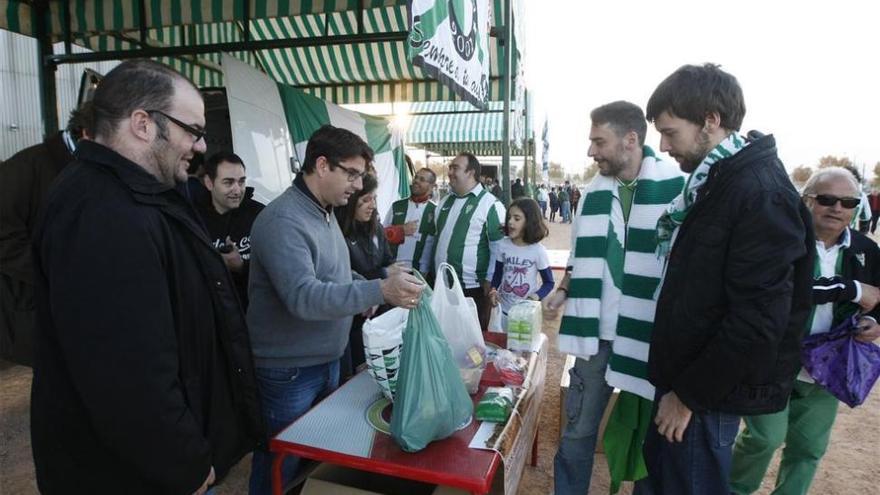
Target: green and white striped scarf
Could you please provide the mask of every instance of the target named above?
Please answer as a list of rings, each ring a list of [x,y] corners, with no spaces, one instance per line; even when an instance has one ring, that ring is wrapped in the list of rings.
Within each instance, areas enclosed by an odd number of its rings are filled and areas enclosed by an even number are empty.
[[[614,177],[596,176],[585,191],[580,214],[576,217],[572,249],[568,265],[572,267],[569,295],[561,325],[558,346],[560,351],[587,359],[598,352],[599,335],[615,334],[606,379],[610,385],[653,400],[654,389],[647,380],[648,348],[656,303],[654,294],[660,280],[662,262],[656,258],[656,224],[669,202],[683,189],[684,177],[676,165],[657,160],[652,150],[644,146],[644,156],[628,220],[625,222],[618,191],[618,182]]]
[[[732,133],[708,153],[688,179],[683,191],[668,206],[665,213],[659,219],[657,225],[657,235],[658,241],[657,256],[665,259],[670,251],[676,230],[684,221],[691,207],[696,200],[699,189],[706,183],[712,165],[720,160],[733,156],[748,145],[748,141],[734,132]]]

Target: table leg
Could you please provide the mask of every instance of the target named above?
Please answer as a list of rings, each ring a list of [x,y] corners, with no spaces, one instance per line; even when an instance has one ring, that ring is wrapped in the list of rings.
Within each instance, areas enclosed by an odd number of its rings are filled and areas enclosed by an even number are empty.
[[[272,491],[273,495],[283,495],[284,487],[282,477],[282,464],[286,454],[278,452],[274,454],[273,458],[271,471]]]
[[[530,465],[533,467],[537,466],[538,444],[538,440],[540,428],[541,427],[537,426],[533,443],[532,448]]]

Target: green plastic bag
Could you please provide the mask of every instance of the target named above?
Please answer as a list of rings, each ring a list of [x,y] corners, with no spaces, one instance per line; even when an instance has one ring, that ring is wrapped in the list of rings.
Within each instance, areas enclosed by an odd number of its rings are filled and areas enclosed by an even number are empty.
[[[422,294],[417,307],[410,311],[403,339],[400,368],[398,374],[397,389],[391,419],[391,434],[396,443],[405,451],[414,452],[421,450],[430,442],[448,437],[471,422],[473,413],[473,405],[452,356],[451,351],[431,307],[430,292],[427,288]]]

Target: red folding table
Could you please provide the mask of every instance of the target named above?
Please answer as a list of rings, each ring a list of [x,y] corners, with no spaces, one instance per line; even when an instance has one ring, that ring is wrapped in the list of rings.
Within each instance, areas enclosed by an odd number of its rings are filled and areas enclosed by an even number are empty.
[[[270,442],[270,450],[275,454],[272,469],[273,495],[282,495],[281,466],[284,457],[292,455],[360,470],[462,489],[475,494],[489,494],[495,474],[502,461],[501,454],[492,450],[474,449],[467,447],[480,425],[477,420],[448,438],[430,443],[423,451],[411,453],[401,450],[389,435],[376,430],[367,420],[366,410],[381,397],[380,389],[365,371],[350,380],[273,438]],[[536,442],[536,424],[534,428],[522,429],[522,434],[530,436],[516,441],[528,441],[532,448]],[[475,400],[480,396],[487,385],[492,385],[497,376],[487,371]],[[546,369],[546,355],[543,360],[537,361]],[[540,397],[537,403],[529,406],[539,408]],[[541,387],[543,392],[543,369]]]

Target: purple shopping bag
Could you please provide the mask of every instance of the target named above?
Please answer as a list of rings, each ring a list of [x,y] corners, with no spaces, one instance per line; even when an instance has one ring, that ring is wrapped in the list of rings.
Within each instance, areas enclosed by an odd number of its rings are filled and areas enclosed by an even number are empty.
[[[829,332],[810,335],[802,341],[802,364],[812,378],[834,396],[851,407],[857,406],[863,403],[880,375],[880,347],[871,343],[860,342],[854,338],[858,331],[858,316],[851,316]]]

